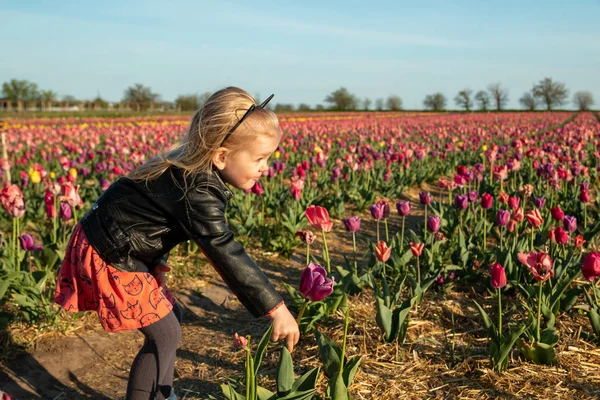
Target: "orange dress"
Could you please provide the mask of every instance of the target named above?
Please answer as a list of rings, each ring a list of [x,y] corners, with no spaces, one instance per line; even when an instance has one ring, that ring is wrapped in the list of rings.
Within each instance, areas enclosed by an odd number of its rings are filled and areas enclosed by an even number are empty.
[[[175,300],[168,287],[160,288],[156,280],[151,273],[141,272],[128,272],[119,270],[104,262],[88,241],[82,227],[78,224],[75,228],[67,247],[57,280],[54,301],[67,311],[76,312],[89,310],[97,312],[101,323],[105,330],[111,332],[136,329],[147,326],[171,313]]]

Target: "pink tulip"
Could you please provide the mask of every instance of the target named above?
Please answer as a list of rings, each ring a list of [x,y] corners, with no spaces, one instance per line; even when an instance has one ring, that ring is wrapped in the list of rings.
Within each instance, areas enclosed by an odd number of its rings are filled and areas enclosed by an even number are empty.
[[[322,230],[326,232],[330,232],[332,228],[333,224],[329,219],[329,215],[326,209],[320,206],[311,205],[306,209],[305,214],[311,225],[316,229]]]
[[[326,298],[333,292],[334,278],[329,279],[325,270],[322,266],[310,262],[308,266],[303,271],[301,277],[299,291],[304,297],[312,301],[320,301]]]

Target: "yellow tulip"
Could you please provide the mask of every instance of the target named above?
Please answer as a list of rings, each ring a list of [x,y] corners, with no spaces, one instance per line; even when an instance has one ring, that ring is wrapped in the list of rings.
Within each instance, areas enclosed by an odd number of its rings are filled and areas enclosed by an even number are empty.
[[[30,177],[32,183],[40,183],[41,179],[41,176],[39,171],[35,170],[29,173]]]
[[[69,173],[71,175],[76,179],[77,177],[77,170],[74,168],[70,168]]]
[[[50,176],[51,179],[54,179],[55,177],[55,173],[54,172],[50,172],[49,176]]]
[[[488,146],[487,145],[483,145],[482,148],[483,151],[487,151],[488,150]]]
[[[275,159],[279,159],[281,156],[281,155],[280,151],[275,151],[274,153],[274,157]]]

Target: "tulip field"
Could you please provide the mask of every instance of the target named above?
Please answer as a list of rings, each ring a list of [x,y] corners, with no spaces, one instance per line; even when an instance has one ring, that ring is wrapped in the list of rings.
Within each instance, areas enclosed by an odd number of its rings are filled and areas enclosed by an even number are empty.
[[[211,298],[223,285],[193,242],[183,243],[171,251],[169,285],[184,308],[183,337],[176,364],[175,387],[180,399],[383,399],[600,398],[600,196],[600,114],[567,112],[442,114],[374,112],[284,114],[279,117],[284,136],[271,161],[271,168],[250,191],[237,190],[227,209],[227,224],[281,293],[300,326],[301,338],[291,354],[281,343],[269,343],[270,328],[265,320],[252,320],[235,300],[198,308],[193,299]],[[190,120],[181,116],[117,118],[11,119],[3,129],[0,173],[4,184],[1,192],[0,339],[2,368],[16,381],[16,347],[35,355],[34,343],[70,340],[95,329],[89,314],[69,315],[52,302],[57,273],[70,235],[77,221],[112,182],[178,142]],[[66,398],[124,398],[127,370],[138,348],[137,344],[109,360],[122,368],[117,374],[98,367],[70,380],[62,379],[52,398],[64,392]]]

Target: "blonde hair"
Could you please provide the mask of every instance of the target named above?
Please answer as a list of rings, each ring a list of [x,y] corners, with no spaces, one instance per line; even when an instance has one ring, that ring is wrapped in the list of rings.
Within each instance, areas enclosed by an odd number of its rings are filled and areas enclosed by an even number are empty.
[[[227,134],[253,104],[257,105],[255,100],[248,92],[236,87],[227,87],[212,94],[199,110],[194,115],[187,131],[181,143],[175,146],[168,151],[155,157],[129,173],[128,178],[138,181],[148,181],[156,179],[171,167],[183,169],[184,179],[187,188],[188,178],[194,178],[196,174],[211,170],[213,156]],[[277,116],[271,111],[263,108],[256,108],[235,130],[229,137],[223,146],[233,154],[241,150],[260,135],[267,135],[278,138],[281,133]]]

